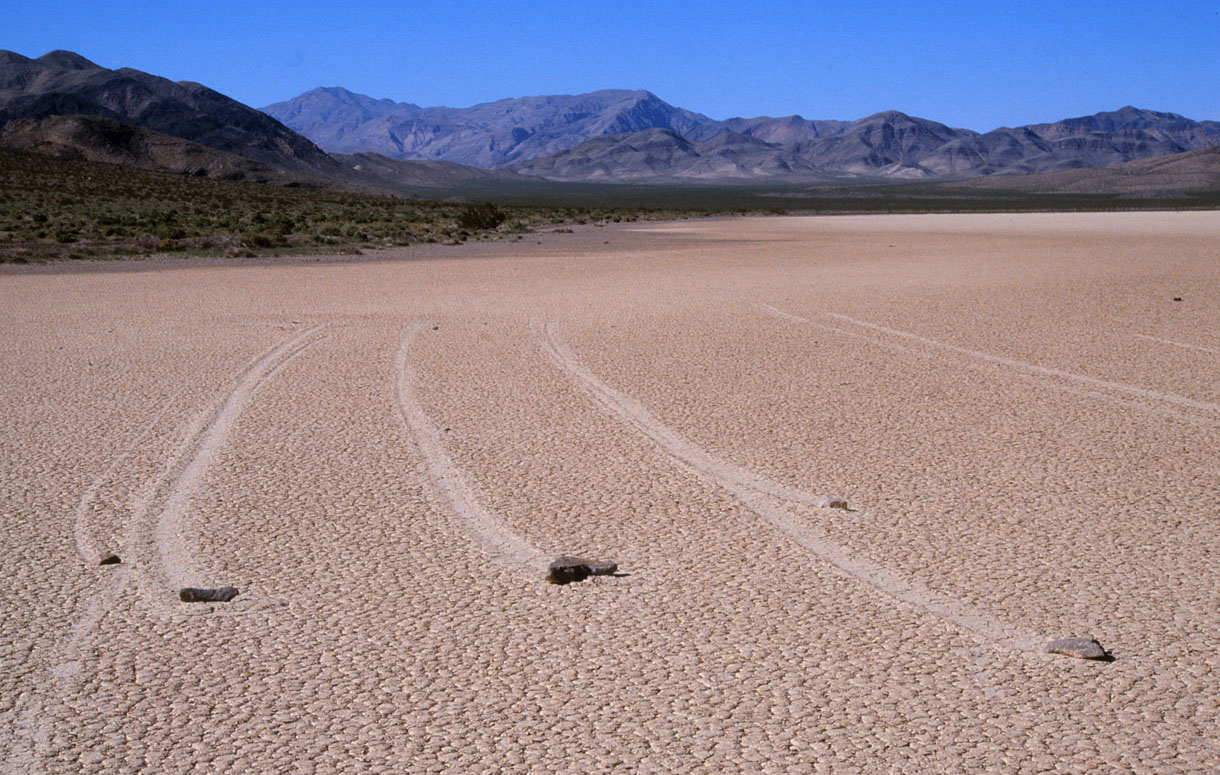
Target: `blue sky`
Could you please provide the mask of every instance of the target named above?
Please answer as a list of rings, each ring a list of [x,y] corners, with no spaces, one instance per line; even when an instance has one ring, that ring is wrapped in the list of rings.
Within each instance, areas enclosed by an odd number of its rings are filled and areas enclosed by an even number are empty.
[[[1081,115],[1131,104],[1200,119],[1220,119],[1220,0],[1079,2],[1035,0],[1007,3],[908,0],[903,2],[662,2],[404,2],[353,0],[345,3],[197,1],[121,2],[8,0],[0,47],[34,57],[56,48],[73,50],[106,67],[128,66],[179,80],[196,80],[255,107],[292,97],[315,86],[343,86],[357,92],[425,105],[465,106],[502,97],[583,92],[603,88],[646,88],[671,103],[717,117],[800,114],[808,118],[852,119],[890,108],[978,131]]]

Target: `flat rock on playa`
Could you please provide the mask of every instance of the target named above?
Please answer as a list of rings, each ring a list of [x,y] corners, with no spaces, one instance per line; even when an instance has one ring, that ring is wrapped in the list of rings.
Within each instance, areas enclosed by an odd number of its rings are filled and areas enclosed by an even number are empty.
[[[415,246],[357,257],[118,260],[0,268],[0,524],[7,582],[0,594],[0,771],[43,775],[212,772],[583,773],[1154,773],[1220,773],[1220,562],[1216,450],[1220,448],[1220,211],[1061,214],[760,217],[591,225],[522,240]],[[1121,658],[1107,665],[1044,653],[1062,635],[1120,633]],[[569,551],[592,574],[608,556],[633,574],[557,587],[542,581],[550,561]],[[255,584],[230,603],[179,603],[180,588],[224,581]],[[821,494],[850,495],[851,513],[817,509]],[[123,566],[92,566],[99,550],[122,552]],[[806,192],[784,192],[794,210]]]
[[[182,602],[230,602],[239,595],[239,590],[231,586],[216,588],[184,588],[180,590],[179,597]]]
[[[616,563],[607,561],[596,561],[578,557],[562,556],[551,562],[548,568],[547,582],[558,584],[565,584],[583,580],[590,576],[616,574],[618,567]]]
[[[1106,659],[1109,655],[1097,640],[1090,638],[1071,637],[1052,641],[1046,647],[1047,652],[1081,659],[1092,660]]]

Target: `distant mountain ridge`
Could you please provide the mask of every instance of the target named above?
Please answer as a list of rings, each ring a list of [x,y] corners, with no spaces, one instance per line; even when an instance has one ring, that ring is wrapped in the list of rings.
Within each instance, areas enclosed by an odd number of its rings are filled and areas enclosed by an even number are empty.
[[[375,99],[337,87],[314,89],[294,99],[262,108],[266,113],[313,140],[327,151],[343,153],[372,152],[395,158],[445,160],[485,168],[492,168],[561,151],[591,137],[664,127],[685,135],[714,122],[705,116],[674,107],[647,91],[607,90],[572,96],[564,95],[507,99],[466,108],[423,108],[414,104]]]
[[[1176,115],[1129,108],[1055,123],[977,133],[890,111],[847,123],[821,137],[789,143],[745,144],[747,136],[724,129],[719,146],[711,147],[695,142],[676,163],[642,165],[630,162],[632,149],[648,141],[653,157],[665,154],[650,135],[620,135],[582,143],[562,153],[509,166],[516,171],[553,180],[616,179],[638,182],[690,179],[708,180],[782,177],[823,181],[866,178],[914,180],[958,179],[997,175],[1021,175],[1076,169],[1102,168],[1126,162],[1220,146],[1220,122],[1196,122]],[[668,142],[677,145],[686,138],[669,138]]]
[[[1220,145],[1220,121],[1194,121],[1181,116],[1128,107],[1089,116],[978,133],[890,110],[853,121],[811,120],[798,116],[715,119],[668,104],[650,92],[607,90],[583,95],[512,98],[465,108],[430,108],[368,97],[332,86],[263,109],[328,150],[348,152],[371,151],[395,158],[447,160],[484,168],[505,168],[554,180],[634,181],[741,180],[781,177],[823,180],[843,178],[948,179],[1100,167]],[[705,144],[721,135],[726,135],[711,146]]]

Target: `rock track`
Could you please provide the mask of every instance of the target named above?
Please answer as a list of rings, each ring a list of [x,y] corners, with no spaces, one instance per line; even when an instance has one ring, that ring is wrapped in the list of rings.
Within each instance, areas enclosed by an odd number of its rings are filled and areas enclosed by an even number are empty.
[[[96,591],[86,595],[65,636],[49,650],[50,656],[43,669],[46,679],[15,714],[14,733],[9,750],[6,772],[42,772],[39,749],[46,746],[50,733],[47,705],[69,698],[77,690],[77,677],[98,627],[122,595],[142,580],[152,580],[164,588],[152,602],[154,611],[170,611],[168,598],[194,572],[184,521],[189,502],[216,453],[255,391],[286,363],[322,339],[307,339],[321,327],[313,326],[289,337],[253,361],[214,410],[180,430],[180,450],[167,463],[162,479],[144,482],[131,496],[131,519],[121,540],[116,538],[113,544],[132,548],[122,565],[100,569]],[[140,447],[174,404],[173,400],[160,408],[128,449],[120,453],[84,491],[72,519],[74,543],[80,560],[93,564],[97,551],[89,546],[83,525],[89,506],[103,483],[113,476],[129,454]],[[147,522],[151,511],[156,508],[159,492],[161,511],[150,530]]]
[[[858,324],[859,328],[854,330],[824,323],[788,313],[766,303],[758,303],[758,308],[775,317],[833,333],[837,335],[862,340],[876,346],[921,357],[934,357],[937,352],[958,353],[969,357],[954,359],[955,365],[962,368],[979,369],[1002,368],[1016,371],[1012,376],[1034,383],[1051,390],[1097,399],[1130,407],[1139,411],[1220,428],[1220,419],[1213,412],[1220,412],[1220,405],[1115,382],[1090,377],[1063,370],[1044,367],[984,352],[961,347],[834,313],[825,313],[826,319]],[[899,341],[865,333],[870,330],[896,337]],[[903,340],[914,341],[927,347],[911,347],[900,344]],[[1174,406],[1211,411],[1186,413]],[[1101,389],[1088,389],[1078,385],[1091,385]]]
[[[1133,334],[1132,336],[1145,340],[1155,342],[1172,346],[1177,348],[1213,354],[1220,355],[1220,349],[1206,346],[1176,341],[1150,335],[1142,334]]]
[[[1177,406],[1213,412],[1220,412],[1220,403],[1202,401],[1181,396],[1117,382],[1099,379],[1061,369],[1041,366],[994,354],[963,347],[838,313],[824,313],[830,318],[884,334],[987,362],[1001,365],[1014,370],[1049,378],[1062,380],[1144,399],[1151,399]]]
[[[211,412],[198,418],[186,434],[188,440],[177,462],[159,490],[157,512],[150,531],[151,548],[145,540],[136,553],[152,579],[162,587],[162,594],[172,601],[180,588],[188,586],[208,586],[205,574],[195,563],[186,519],[191,500],[221,447],[256,390],[288,362],[322,340],[311,337],[321,326],[312,326],[289,337],[254,361],[242,374],[233,388]]]
[[[107,468],[94,479],[82,494],[73,515],[73,533],[75,546],[80,559],[87,563],[95,563],[101,552],[114,550],[114,546],[100,546],[95,543],[94,534],[105,528],[99,525],[92,529],[89,524],[91,508],[102,487],[109,482],[128,457],[141,447],[159,424],[175,401],[170,399],[161,407],[131,445],[113,458]]]
[[[397,407],[410,436],[411,441],[423,465],[428,489],[434,499],[446,512],[454,517],[457,533],[466,535],[497,561],[529,571],[540,578],[546,573],[550,558],[516,534],[480,505],[479,499],[463,472],[455,466],[446,452],[438,430],[422,409],[415,395],[414,376],[410,363],[410,349],[414,340],[425,327],[423,323],[416,323],[409,328],[399,349],[396,362],[395,397]]]
[[[984,612],[974,610],[951,598],[941,595],[912,579],[902,578],[891,570],[852,554],[834,542],[809,519],[799,517],[775,501],[780,500],[803,505],[815,505],[819,497],[766,481],[730,464],[717,460],[673,432],[632,399],[611,387],[593,375],[559,339],[553,323],[543,326],[542,344],[560,367],[583,387],[593,399],[656,443],[673,458],[703,477],[727,489],[752,511],[804,548],[852,578],[869,585],[888,597],[942,619],[981,638],[990,645],[1026,652],[1036,652],[1042,644],[1038,638],[1009,628]]]

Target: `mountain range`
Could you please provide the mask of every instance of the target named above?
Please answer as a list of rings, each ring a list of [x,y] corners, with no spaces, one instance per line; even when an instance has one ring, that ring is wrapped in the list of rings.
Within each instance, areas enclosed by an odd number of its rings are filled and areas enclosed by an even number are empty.
[[[945,179],[1001,174],[1021,174],[1097,167],[1220,145],[1220,122],[1191,120],[1178,115],[1128,107],[1096,115],[979,133],[890,110],[853,121],[808,120],[800,116],[715,119],[668,104],[650,92],[608,90],[573,96],[531,97],[496,101],[467,108],[428,108],[369,97],[331,86],[262,109],[330,151],[369,151],[401,159],[440,159],[486,168],[505,168],[553,180],[646,181],[788,179],[829,180],[840,178]]]
[[[65,157],[115,162],[184,173],[286,184],[340,185],[417,195],[424,190],[492,190],[497,186],[530,186],[541,182],[658,183],[829,183],[884,180],[937,181],[1024,176],[1103,168],[1220,146],[1220,123],[1129,107],[1090,116],[979,133],[891,110],[851,121],[805,119],[800,116],[717,119],[671,105],[648,91],[608,90],[582,94],[506,99],[465,108],[428,108],[364,96],[337,87],[317,89],[259,111],[195,82],[170,80],[129,68],[106,69],[72,52],[54,51],[35,59],[0,50],[0,146]],[[1203,184],[1220,154],[1202,154],[1185,164],[1154,167],[1163,182],[1176,170],[1193,170],[1188,187]],[[1047,185],[1131,187],[1135,176],[1155,170],[1135,165],[1104,184],[1093,174]]]

